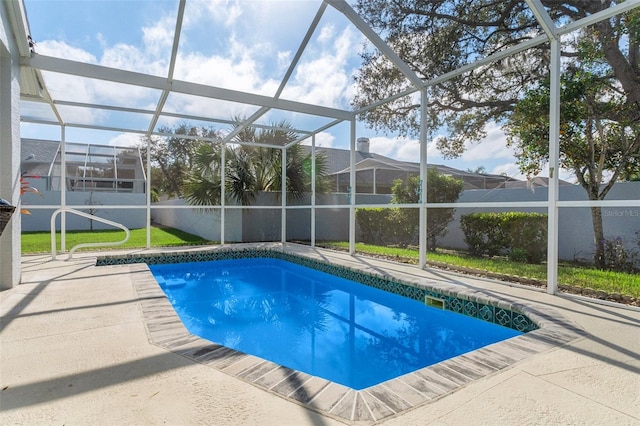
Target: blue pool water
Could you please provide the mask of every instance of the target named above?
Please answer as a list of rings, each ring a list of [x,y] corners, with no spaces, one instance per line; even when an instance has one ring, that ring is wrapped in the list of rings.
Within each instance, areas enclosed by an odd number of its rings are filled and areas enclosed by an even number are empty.
[[[429,306],[411,299],[278,259],[252,258],[190,263],[151,265],[150,269],[188,330],[193,334],[222,345],[359,390],[504,339],[523,334],[515,330]]]

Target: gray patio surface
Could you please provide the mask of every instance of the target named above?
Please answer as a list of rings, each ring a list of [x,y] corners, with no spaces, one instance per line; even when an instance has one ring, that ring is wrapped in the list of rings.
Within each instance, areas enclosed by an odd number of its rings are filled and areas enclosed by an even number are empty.
[[[139,265],[95,266],[96,253],[76,253],[73,260],[51,260],[49,255],[23,257],[23,284],[0,294],[0,390],[0,424],[169,425],[207,424],[218,425],[338,425],[350,422],[325,415],[207,365],[176,353],[153,342],[143,311],[143,298],[135,288]],[[508,285],[494,281],[385,262],[380,260],[294,246],[295,250],[308,251],[335,262],[361,263],[362,267],[396,271],[473,289],[489,290],[496,295],[557,312],[586,332],[568,343],[533,353],[506,367],[471,381],[444,395],[382,420],[385,425],[535,424],[640,425],[640,310],[593,303],[584,299],[552,296],[538,290]]]

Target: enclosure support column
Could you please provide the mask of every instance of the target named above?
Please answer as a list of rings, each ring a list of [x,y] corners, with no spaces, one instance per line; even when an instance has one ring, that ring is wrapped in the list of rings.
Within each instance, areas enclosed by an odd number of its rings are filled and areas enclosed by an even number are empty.
[[[420,184],[419,213],[419,268],[425,268],[426,260],[427,238],[427,210],[425,206],[427,202],[427,150],[427,98],[427,90],[426,88],[421,91],[421,111],[420,134]]]
[[[147,216],[146,223],[146,247],[148,250],[151,246],[151,234],[150,230],[151,224],[151,168],[150,160],[151,140],[151,135],[147,135],[147,139],[146,162],[147,165],[146,170],[146,209]]]
[[[66,160],[66,128],[64,124],[61,124],[61,135],[60,154],[61,162],[60,177],[61,181],[60,186],[61,194],[61,198],[60,202],[62,210],[60,217],[61,239],[61,252],[64,253],[66,252],[66,190],[67,177]]]
[[[282,151],[281,159],[282,157],[281,166],[281,243],[285,244],[287,240],[286,235],[286,218],[287,220],[286,211],[286,198],[287,194],[286,183],[287,177],[286,173],[287,167],[286,150],[283,146]]]
[[[9,289],[19,284],[21,273],[21,225],[20,202],[20,174],[21,152],[20,129],[20,70],[16,49],[15,56],[11,51],[11,45],[4,45],[12,40],[3,40],[3,34],[0,34],[0,198],[6,199],[12,206],[17,206],[0,237],[0,290]],[[1,24],[5,24],[4,19]]]
[[[558,207],[557,207],[559,184],[559,141],[560,119],[560,41],[552,38],[551,43],[550,78],[549,143],[549,176],[548,199],[548,236],[547,259],[547,292],[554,295],[557,290],[558,274]]]
[[[220,213],[220,244],[223,245],[225,244],[225,201],[226,195],[225,191],[226,175],[226,144],[223,142],[221,142],[221,182],[221,193],[220,202],[221,206]],[[242,210],[241,212],[241,218],[242,216]],[[242,221],[239,222],[242,223]]]
[[[310,236],[310,243],[311,247],[315,247],[316,229],[316,212],[315,208],[316,204],[316,148],[315,144],[316,142],[316,137],[315,132],[312,136],[311,155],[312,155],[311,170],[311,209]]]
[[[356,155],[356,132],[355,117],[351,119],[350,134],[350,185],[348,189],[350,209],[349,212],[349,252],[351,256],[355,253],[355,219],[356,185],[356,175],[355,171]]]

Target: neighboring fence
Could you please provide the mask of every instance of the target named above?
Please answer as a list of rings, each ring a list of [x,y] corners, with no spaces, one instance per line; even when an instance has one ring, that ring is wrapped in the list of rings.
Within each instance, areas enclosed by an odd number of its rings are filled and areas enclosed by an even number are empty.
[[[559,208],[559,234],[558,257],[564,260],[585,259],[592,260],[594,251],[594,234],[591,213],[591,209],[586,207]],[[640,232],[640,207],[602,207],[604,234],[606,238],[623,237],[628,248],[638,248],[635,238],[636,232]],[[463,192],[458,202],[501,202],[546,201],[548,196],[548,187],[536,187],[532,189],[519,188],[515,189],[469,190]],[[439,245],[444,247],[465,249],[464,236],[460,227],[460,215],[481,211],[485,212],[516,211],[547,213],[547,208],[528,209],[524,208],[503,209],[456,209],[453,221],[449,224],[447,235],[439,241]],[[640,182],[618,182],[614,186],[605,200],[640,200]],[[564,201],[584,201],[588,200],[587,194],[582,187],[575,185],[561,185],[559,191],[559,200]]]
[[[76,209],[110,221],[120,223],[130,229],[142,228],[146,226],[146,194],[101,192],[97,193],[83,192],[70,192],[66,192],[66,204],[77,206]],[[37,205],[48,205],[59,206],[61,196],[59,191],[43,191],[39,189],[43,197],[32,194],[24,194],[23,199],[23,207],[29,210],[31,214],[22,217],[22,231],[48,231],[50,226],[50,219],[52,214],[58,207],[47,209],[38,209]],[[95,230],[104,229],[113,229],[113,227],[97,221],[74,215],[66,215],[67,230],[89,230],[92,226]],[[140,209],[113,209],[109,207],[119,205],[140,205]],[[59,229],[60,219],[56,228]]]
[[[281,241],[281,209],[257,208],[249,209],[226,209],[225,214],[225,242]],[[208,211],[179,208],[173,209],[152,207],[152,220],[157,223],[177,228],[213,241],[220,241],[220,210]],[[316,208],[316,240],[348,240],[349,222],[349,208]],[[287,240],[309,241],[311,237],[311,207],[309,197],[296,201],[294,205],[310,207],[302,209],[287,209]],[[316,197],[316,205],[321,206],[348,204],[347,194],[321,194]],[[279,207],[282,203],[276,193],[259,193],[253,205]],[[366,202],[388,203],[390,197],[383,195],[369,196]],[[185,206],[184,200],[169,200],[159,202],[156,206]]]
[[[152,205],[151,216],[153,222],[181,230],[201,237],[211,241],[220,241],[221,237],[220,228],[220,210],[206,211],[201,209],[183,208],[170,209],[166,208],[153,208],[159,206],[165,207],[170,206],[186,206],[185,200],[179,199],[174,199],[160,202]],[[242,222],[238,212],[227,210],[225,214],[225,241],[230,242],[241,241],[242,235]]]
[[[225,242],[281,241],[281,220],[280,209],[228,209],[225,213]],[[146,212],[144,208],[132,210],[110,209],[109,205],[145,205],[144,194],[87,193],[69,192],[67,196],[67,204],[86,205],[82,210],[112,221],[121,223],[131,229],[140,228],[146,226]],[[590,207],[560,208],[559,219],[559,259],[592,259],[594,238]],[[206,211],[189,208],[165,209],[156,206],[185,206],[184,200],[169,200],[152,205],[151,217],[154,222],[179,229],[213,241],[220,241],[220,210]],[[321,208],[332,205],[348,205],[349,199],[345,193],[319,194],[316,198],[316,241],[329,240],[348,240],[349,208]],[[602,207],[605,237],[610,238],[622,237],[630,248],[637,248],[636,232],[640,232],[640,207]],[[515,189],[465,190],[458,202],[502,202],[547,201],[548,188],[537,187],[533,189],[519,188]],[[464,236],[459,226],[460,215],[482,211],[520,211],[546,213],[546,208],[527,209],[514,207],[498,209],[458,208],[444,238],[439,240],[439,246],[444,247],[465,249]],[[311,208],[300,209],[287,209],[287,240],[309,241],[311,237]],[[638,200],[640,196],[640,182],[620,182],[615,185],[606,200]],[[48,230],[52,210],[39,210],[30,208],[32,215],[22,219],[23,231],[36,230]],[[561,201],[579,201],[588,200],[585,191],[577,185],[562,185],[559,192]],[[35,196],[27,197],[27,208],[42,204],[54,205],[60,202],[60,192],[45,192],[43,198]],[[358,194],[356,202],[366,204],[389,204],[391,195],[378,195]],[[272,193],[260,193],[254,205],[280,207],[280,197]],[[68,229],[89,229],[89,220],[73,216],[67,218]],[[310,206],[309,198],[296,201],[296,205]],[[94,221],[94,229],[109,228]]]

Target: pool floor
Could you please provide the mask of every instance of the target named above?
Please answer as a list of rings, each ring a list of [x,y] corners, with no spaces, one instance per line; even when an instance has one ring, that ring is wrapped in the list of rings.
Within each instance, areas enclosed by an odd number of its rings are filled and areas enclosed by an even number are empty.
[[[188,332],[145,263],[136,263],[136,258],[118,263],[129,263],[134,277],[134,285],[138,295],[151,342],[172,352],[230,375],[288,400],[335,419],[345,422],[377,422],[438,399],[472,382],[507,368],[532,355],[570,342],[585,334],[581,329],[552,310],[542,307],[512,302],[520,308],[541,328],[516,337],[490,345],[362,390],[355,390],[337,383],[278,365],[255,356],[245,354],[208,341]],[[327,257],[320,252],[303,247],[298,249],[294,246],[291,253],[323,259]],[[476,291],[460,289],[459,293],[471,299],[477,296]],[[393,275],[406,280],[416,277],[402,277],[400,271],[393,271]],[[510,306],[508,301],[496,299],[495,304]],[[346,266],[353,267],[353,261],[347,258],[344,262]],[[158,256],[176,257],[177,253],[165,253]],[[451,286],[444,285],[443,291],[451,291]],[[434,287],[443,283],[433,282]],[[361,266],[367,268],[366,261]]]

